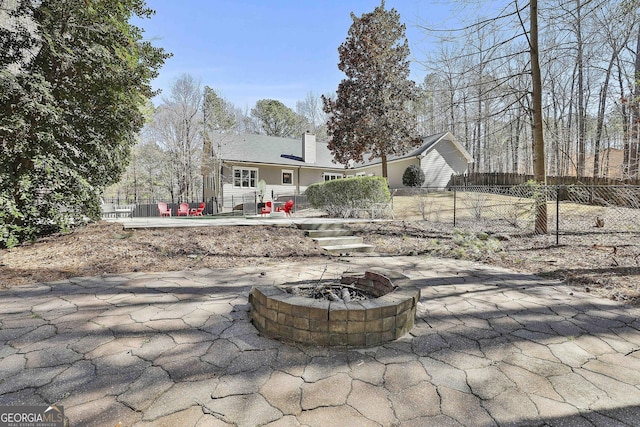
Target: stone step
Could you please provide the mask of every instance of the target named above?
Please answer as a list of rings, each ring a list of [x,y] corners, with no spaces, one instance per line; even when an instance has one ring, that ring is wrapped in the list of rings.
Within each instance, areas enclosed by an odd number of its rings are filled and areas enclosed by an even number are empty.
[[[360,244],[347,244],[343,245],[323,246],[323,249],[327,251],[327,252],[336,253],[362,252],[370,253],[374,251],[374,245]]]
[[[373,252],[375,248],[374,246],[362,243],[364,238],[353,236],[351,230],[343,228],[343,224],[335,223],[323,222],[325,223],[297,223],[299,229],[305,230],[305,234],[317,242],[321,248],[328,252],[332,253]]]
[[[323,237],[313,238],[313,240],[317,242],[322,247],[340,245],[363,244],[363,238],[354,236],[336,236],[334,237]]]
[[[338,229],[342,229],[342,224],[336,223],[327,222],[323,223],[298,223],[296,224],[299,229],[306,230],[317,230]]]
[[[342,229],[327,229],[325,230],[310,230],[306,232],[306,236],[313,238],[329,237],[342,236],[352,236],[352,230]]]

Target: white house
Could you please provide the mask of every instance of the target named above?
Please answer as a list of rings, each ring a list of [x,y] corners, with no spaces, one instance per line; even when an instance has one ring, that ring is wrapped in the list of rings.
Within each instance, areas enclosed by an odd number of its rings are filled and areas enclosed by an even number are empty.
[[[311,184],[323,181],[354,176],[382,174],[382,167],[380,159],[371,159],[362,163],[349,166],[336,163],[325,142],[317,142],[314,134],[305,133],[300,140],[251,134],[229,135],[218,136],[213,142],[215,154],[221,160],[220,179],[214,176],[214,172],[218,167],[203,167],[204,183],[204,196],[206,200],[213,198],[216,183],[221,182],[223,200],[231,200],[232,196],[237,200],[241,199],[243,194],[255,194],[259,191],[258,184],[262,179],[266,182],[265,200],[270,200],[271,196],[301,194]],[[426,176],[424,186],[442,188],[446,186],[452,174],[461,174],[467,172],[468,166],[473,160],[469,154],[449,131],[423,138],[423,145],[404,155],[388,157],[388,180],[391,188],[403,187],[402,176],[407,167],[413,164],[419,164]]]

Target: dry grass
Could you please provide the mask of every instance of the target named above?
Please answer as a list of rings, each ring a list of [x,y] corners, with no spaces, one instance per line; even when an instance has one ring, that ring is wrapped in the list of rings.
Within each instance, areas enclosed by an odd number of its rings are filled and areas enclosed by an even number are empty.
[[[93,276],[109,273],[118,273],[136,271],[166,271],[188,269],[215,268],[267,264],[278,262],[296,262],[307,257],[323,256],[322,250],[312,241],[304,236],[302,232],[294,228],[287,228],[285,232],[279,227],[272,226],[256,227],[207,227],[199,228],[123,230],[122,225],[116,223],[98,222],[85,227],[80,227],[67,234],[54,235],[8,250],[0,250],[0,286],[5,287],[35,282],[54,281],[76,276]]]

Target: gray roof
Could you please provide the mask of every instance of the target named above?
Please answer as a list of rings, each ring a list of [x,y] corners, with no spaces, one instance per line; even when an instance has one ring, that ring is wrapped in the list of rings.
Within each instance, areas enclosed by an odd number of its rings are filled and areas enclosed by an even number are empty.
[[[212,137],[214,145],[220,141],[222,158],[227,161],[233,161],[251,163],[313,167],[327,169],[344,169],[344,165],[333,162],[333,157],[327,146],[327,142],[317,142],[316,163],[305,163],[302,157],[302,138],[298,139],[285,138],[253,134],[241,134],[239,135],[218,135]]]
[[[433,135],[423,138],[423,144],[409,152],[401,155],[392,155],[387,158],[387,162],[408,158],[415,157],[422,154],[431,148],[445,136],[449,132],[444,132],[437,134]],[[356,164],[356,167],[364,167],[381,163],[381,159],[379,158],[369,159],[369,157],[366,153],[363,157],[364,161]]]
[[[455,138],[451,133],[447,131],[422,138],[422,144],[418,147],[407,153],[402,155],[393,155],[388,157],[387,161],[390,162],[419,156],[423,155],[432,149],[441,141],[445,139],[451,142],[467,160],[471,164],[473,161],[471,156],[468,152]],[[358,163],[354,167],[365,167],[381,163],[381,158],[369,159],[367,155],[364,155],[364,162]]]
[[[302,138],[298,139],[285,138],[253,134],[241,134],[237,135],[221,135],[213,136],[213,143],[220,141],[222,157],[225,161],[249,163],[313,167],[327,169],[345,169],[344,165],[335,163],[326,142],[317,142],[316,163],[305,163],[302,157]],[[423,144],[406,154],[389,156],[388,161],[394,161],[421,155],[430,150],[445,138],[452,142],[468,160],[472,162],[471,156],[457,141],[450,132],[443,132],[423,138]],[[370,159],[365,153],[364,157],[365,161],[361,163],[357,163],[354,167],[363,167],[377,164],[381,162],[380,158]]]

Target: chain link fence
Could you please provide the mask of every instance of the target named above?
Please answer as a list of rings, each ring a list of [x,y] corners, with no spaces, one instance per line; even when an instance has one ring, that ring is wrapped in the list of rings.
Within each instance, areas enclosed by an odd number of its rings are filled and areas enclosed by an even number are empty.
[[[577,185],[547,186],[531,184],[524,184],[515,186],[475,186],[451,187],[446,191],[426,189],[402,189],[396,192],[395,200],[399,201],[404,196],[410,196],[412,205],[394,206],[397,214],[399,209],[411,209],[418,213],[427,221],[450,223],[459,228],[493,233],[526,234],[535,232],[537,204],[545,204],[547,213],[547,233],[559,243],[563,235],[590,234],[599,234],[611,236],[619,236],[626,239],[640,233],[640,186],[581,186]]]

